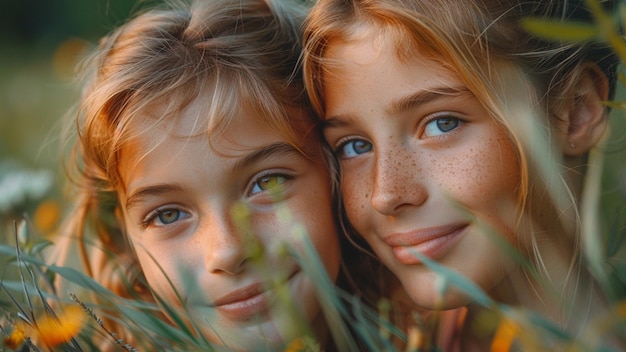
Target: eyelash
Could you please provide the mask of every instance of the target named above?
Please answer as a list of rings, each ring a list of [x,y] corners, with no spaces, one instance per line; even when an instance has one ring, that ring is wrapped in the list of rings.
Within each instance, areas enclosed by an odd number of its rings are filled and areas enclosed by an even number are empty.
[[[355,140],[362,139],[354,136],[346,136],[348,137],[343,137],[338,140],[335,144],[336,146],[334,149],[337,151],[341,150],[346,144]]]
[[[442,135],[432,137],[439,138],[445,138],[446,135],[452,132],[466,122],[466,121],[455,114],[455,113],[447,111],[443,111],[434,114],[428,117],[421,125],[420,134],[420,138],[425,132],[428,125],[435,121],[445,119],[456,120],[458,123],[458,125],[452,129],[448,131],[441,131]]]
[[[347,145],[349,143],[357,141],[364,141],[370,144],[372,148],[371,143],[362,138],[354,136],[347,136],[349,137],[345,137],[338,140],[336,149],[335,147],[333,153],[336,157],[340,158],[344,157],[343,153],[345,148]]]
[[[141,225],[143,229],[147,228],[154,225],[154,221],[162,214],[167,211],[179,211],[177,212],[188,214],[188,213],[178,208],[169,206],[161,207],[151,211],[141,222]],[[157,227],[165,227],[172,224],[155,225]],[[178,219],[173,222],[179,221],[181,219]],[[180,213],[179,216],[183,216]]]
[[[448,134],[452,132],[466,122],[466,121],[455,114],[451,112],[447,111],[443,111],[431,115],[426,118],[420,125],[422,126],[419,133],[419,139],[424,135],[428,125],[438,120],[447,119],[456,121],[457,125],[451,129],[447,131],[441,131],[441,135],[431,136],[429,137],[434,138],[445,138]],[[371,144],[362,138],[353,136],[349,136],[341,138],[335,143],[338,146],[333,149],[333,154],[337,157],[341,158],[343,156],[342,154],[347,144],[354,141],[363,140]]]
[[[253,178],[252,182],[248,188],[247,195],[250,196],[254,196],[267,191],[262,189],[259,192],[252,194],[253,189],[257,186],[262,179],[267,178],[281,178],[285,180],[281,184],[290,180],[294,179],[294,176],[279,172],[273,171],[266,171]]]

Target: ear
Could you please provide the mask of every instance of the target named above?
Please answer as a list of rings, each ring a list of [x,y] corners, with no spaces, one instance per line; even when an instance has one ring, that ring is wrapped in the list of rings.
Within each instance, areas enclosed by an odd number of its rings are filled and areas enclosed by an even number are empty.
[[[574,80],[570,86],[572,100],[564,116],[564,135],[562,148],[563,154],[567,156],[579,156],[586,153],[599,142],[607,127],[606,111],[604,103],[608,98],[609,90],[607,77],[598,66],[592,63],[583,63],[572,72],[571,78]]]

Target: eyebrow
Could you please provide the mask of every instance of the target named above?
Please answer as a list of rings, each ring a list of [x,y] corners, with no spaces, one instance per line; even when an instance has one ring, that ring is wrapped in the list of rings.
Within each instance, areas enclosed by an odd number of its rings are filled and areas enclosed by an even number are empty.
[[[433,89],[423,90],[398,99],[392,102],[386,110],[387,114],[395,114],[401,112],[407,111],[416,106],[427,104],[443,98],[452,96],[471,95],[471,92],[465,86],[458,86],[454,87],[438,87]]]
[[[283,142],[279,142],[264,146],[246,155],[237,161],[233,167],[234,170],[241,169],[265,159],[272,157],[284,157],[288,155],[303,155],[298,149],[290,144]],[[176,183],[164,183],[162,184],[157,184],[141,187],[131,193],[127,199],[125,206],[127,210],[145,201],[146,198],[158,196],[173,192],[179,192],[183,190],[182,186]]]
[[[285,142],[277,142],[262,147],[254,151],[239,159],[235,164],[233,168],[236,169],[241,169],[258,162],[263,159],[266,159],[272,157],[283,157],[289,155],[304,155],[297,148],[290,144]]]
[[[125,206],[127,210],[139,204],[145,200],[145,198],[153,196],[160,196],[160,195],[172,192],[178,192],[182,190],[182,186],[175,184],[169,184],[165,183],[163,184],[157,184],[139,188],[131,193],[127,199]]]
[[[436,101],[445,97],[456,96],[470,96],[473,94],[465,86],[447,87],[437,87],[426,90],[422,90],[400,98],[391,102],[385,112],[391,115],[410,110],[416,106],[427,104]],[[342,127],[350,124],[351,120],[355,118],[352,114],[342,114],[326,118],[323,122],[323,128]]]

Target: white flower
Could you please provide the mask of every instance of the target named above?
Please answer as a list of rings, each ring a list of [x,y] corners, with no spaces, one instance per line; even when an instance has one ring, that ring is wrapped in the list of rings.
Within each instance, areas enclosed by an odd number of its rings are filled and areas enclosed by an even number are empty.
[[[19,171],[7,173],[0,180],[0,214],[9,212],[23,205],[28,201],[37,201],[45,196],[45,195],[51,188],[53,184],[53,176],[51,172],[47,170],[41,170],[37,171]]]

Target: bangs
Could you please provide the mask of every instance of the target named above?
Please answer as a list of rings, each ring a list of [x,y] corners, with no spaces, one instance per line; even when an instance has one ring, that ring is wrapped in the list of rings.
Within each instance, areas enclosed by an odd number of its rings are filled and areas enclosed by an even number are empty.
[[[140,93],[129,99],[113,133],[112,146],[115,157],[110,164],[119,165],[121,149],[131,148],[138,138],[151,138],[157,145],[168,137],[185,138],[206,138],[208,144],[214,151],[219,152],[219,140],[237,118],[254,119],[259,123],[270,127],[297,149],[304,153],[302,148],[307,132],[313,130],[314,120],[310,112],[303,108],[294,94],[295,90],[294,86],[284,87],[272,87],[256,75],[236,69],[215,70],[211,78],[188,82],[174,90],[164,90],[156,96],[144,96]],[[188,134],[174,134],[174,125],[178,122],[181,115],[193,105],[195,119]],[[120,171],[115,168],[109,179],[120,181]]]
[[[251,74],[236,69],[232,70],[221,70],[214,78],[214,85],[205,90],[207,102],[202,104],[203,114],[206,118],[206,130],[210,143],[214,147],[214,141],[220,138],[236,117],[244,115],[246,119],[253,118],[261,124],[266,125],[281,135],[291,144],[299,149],[302,142],[303,131],[298,126],[310,126],[312,122],[309,114],[301,107],[306,106],[299,102],[295,87],[279,86],[275,83],[262,80],[259,75]],[[206,98],[201,95],[196,98],[202,101]],[[294,110],[298,112],[295,116]]]

